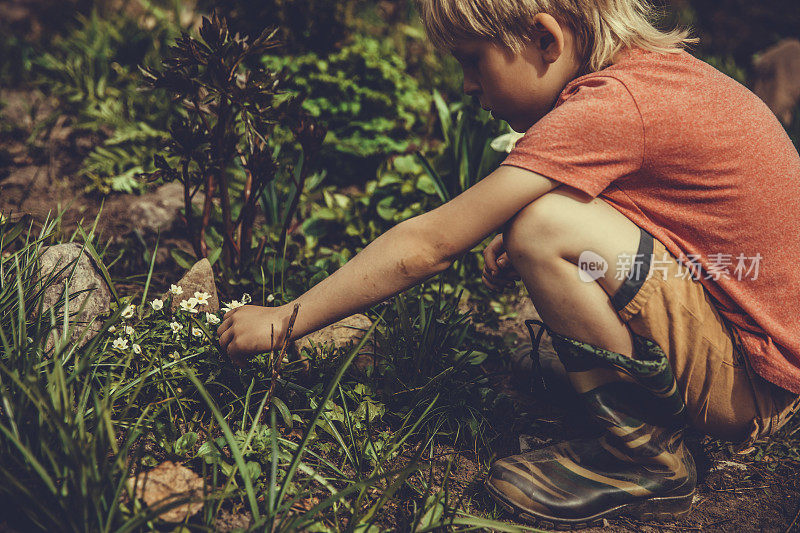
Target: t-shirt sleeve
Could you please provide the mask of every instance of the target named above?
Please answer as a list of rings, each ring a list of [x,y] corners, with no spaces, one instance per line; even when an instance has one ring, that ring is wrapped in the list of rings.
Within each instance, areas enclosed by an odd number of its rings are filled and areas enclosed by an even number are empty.
[[[617,179],[640,170],[644,156],[644,129],[642,117],[632,95],[621,81],[610,77],[593,77],[566,91],[559,99],[559,105],[528,130],[502,164],[519,167],[534,172],[582,191],[594,198]]]

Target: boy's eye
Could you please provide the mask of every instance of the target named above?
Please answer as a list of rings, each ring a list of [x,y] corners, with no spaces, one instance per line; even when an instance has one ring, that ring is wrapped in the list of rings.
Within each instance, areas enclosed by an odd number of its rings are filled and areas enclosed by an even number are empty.
[[[462,66],[463,67],[474,67],[477,65],[478,61],[477,57],[471,56],[465,56],[467,57],[461,56],[463,57],[457,58],[457,59]]]
[[[456,60],[463,66],[473,66],[477,65],[478,61],[477,56],[473,55],[464,54],[456,52],[454,52],[453,55]]]

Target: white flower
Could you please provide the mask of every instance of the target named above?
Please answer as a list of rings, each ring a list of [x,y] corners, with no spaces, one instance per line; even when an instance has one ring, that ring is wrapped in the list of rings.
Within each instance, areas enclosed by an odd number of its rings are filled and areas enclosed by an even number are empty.
[[[157,311],[162,309],[163,307],[163,301],[160,299],[155,299],[150,302],[150,304],[153,310]]]
[[[215,325],[220,323],[220,321],[219,317],[214,314],[210,313],[206,313],[205,316],[206,317],[206,321],[210,324]]]
[[[209,298],[211,297],[211,294],[206,292],[200,292],[198,291],[194,293],[194,297],[195,297],[198,305],[208,305]]]
[[[192,327],[192,329],[191,331],[193,336],[199,337],[203,335],[203,333],[202,329],[196,327]]]
[[[242,305],[247,304],[249,304],[252,300],[249,294],[248,293],[244,293],[241,300],[242,304]]]
[[[188,299],[181,301],[180,304],[181,309],[190,313],[196,314],[198,311],[196,308],[198,302],[197,298],[192,297]]]
[[[174,295],[180,295],[184,292],[183,291],[182,287],[179,286],[174,284],[171,284],[169,291]]]
[[[241,307],[245,304],[236,300],[234,300],[222,308],[222,311],[226,313],[234,309]]]
[[[125,326],[124,330],[125,334],[129,336],[133,336],[135,332],[134,328],[130,326]]]
[[[133,317],[135,312],[136,306],[132,304],[129,304],[123,311],[121,315],[123,318],[128,319]]]
[[[275,299],[274,295],[272,294],[271,294],[267,296],[266,301],[268,303],[272,303]]]
[[[177,322],[174,321],[169,324],[171,328],[174,333],[178,333],[183,327],[183,325]]]
[[[134,354],[141,354],[142,351],[140,345],[136,344],[132,344],[132,350]]]
[[[116,332],[116,327],[112,325],[108,328],[108,332],[112,333]]]
[[[114,349],[123,350],[127,349],[128,345],[128,340],[121,337],[119,337],[113,341],[113,347]]]
[[[493,150],[500,152],[505,152],[510,153],[516,145],[517,141],[523,137],[525,133],[510,132],[497,137],[492,141],[490,145]]]
[[[176,351],[175,351],[171,354],[171,358],[175,360],[181,359],[180,358],[180,354]]]

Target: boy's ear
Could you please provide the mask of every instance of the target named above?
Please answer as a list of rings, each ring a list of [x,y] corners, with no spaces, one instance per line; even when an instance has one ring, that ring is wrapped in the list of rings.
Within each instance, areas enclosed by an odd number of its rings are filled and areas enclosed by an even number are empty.
[[[554,63],[563,54],[565,46],[565,40],[564,33],[559,22],[549,14],[543,13],[536,14],[532,20],[534,29],[532,37],[532,42],[540,52],[544,61],[548,63]]]

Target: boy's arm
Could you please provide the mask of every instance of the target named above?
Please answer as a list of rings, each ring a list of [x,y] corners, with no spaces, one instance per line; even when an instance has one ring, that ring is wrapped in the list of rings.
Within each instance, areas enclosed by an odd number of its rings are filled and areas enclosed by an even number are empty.
[[[291,336],[296,339],[385,300],[447,269],[457,257],[468,251],[505,223],[524,207],[558,186],[557,182],[523,169],[504,165],[453,200],[429,212],[398,224],[372,242],[337,271],[313,287],[293,302],[277,308],[247,306],[230,313],[220,327],[220,344],[234,357],[271,349],[263,344],[264,332],[274,323],[277,338],[280,339],[294,305],[301,306]],[[257,335],[253,335],[252,329],[259,329]],[[238,329],[235,319],[241,321]]]

